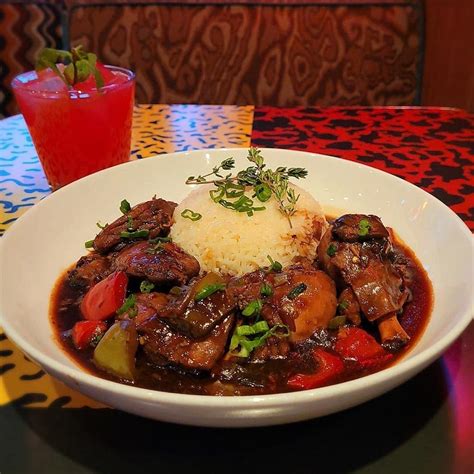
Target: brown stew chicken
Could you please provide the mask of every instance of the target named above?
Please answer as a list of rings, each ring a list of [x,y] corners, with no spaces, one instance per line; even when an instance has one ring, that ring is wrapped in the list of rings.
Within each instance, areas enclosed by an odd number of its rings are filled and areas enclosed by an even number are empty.
[[[168,239],[175,204],[161,199],[154,199],[126,210],[123,216],[104,228],[89,245],[94,248],[60,279],[55,290],[52,306],[52,321],[61,344],[80,365],[96,375],[123,383],[162,391],[210,395],[243,395],[277,393],[316,388],[357,378],[380,370],[392,364],[413,345],[427,323],[431,306],[431,286],[426,274],[411,251],[396,241],[392,232],[374,215],[347,214],[333,220],[319,244],[316,262],[300,259],[284,269],[269,256],[269,266],[240,277],[201,272],[199,262]]]

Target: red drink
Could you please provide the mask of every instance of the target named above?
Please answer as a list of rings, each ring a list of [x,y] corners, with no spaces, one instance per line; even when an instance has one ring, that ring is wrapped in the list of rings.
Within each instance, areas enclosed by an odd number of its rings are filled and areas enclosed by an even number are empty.
[[[49,69],[38,73],[33,71],[22,74],[13,79],[12,85],[18,104],[27,124],[50,186],[55,190],[73,181],[102,169],[128,161],[130,152],[132,115],[134,100],[134,74],[127,70],[111,66],[100,67],[106,85],[98,92],[92,77],[70,89],[66,86],[64,82]]]

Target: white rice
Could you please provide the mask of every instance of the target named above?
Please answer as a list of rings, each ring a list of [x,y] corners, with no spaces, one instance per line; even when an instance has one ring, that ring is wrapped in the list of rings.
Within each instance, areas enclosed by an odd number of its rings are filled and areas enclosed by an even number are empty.
[[[203,270],[220,272],[235,275],[241,275],[269,264],[268,255],[285,266],[291,264],[294,257],[300,256],[315,259],[318,242],[328,225],[320,205],[309,193],[292,184],[291,185],[300,196],[296,206],[296,213],[291,217],[292,229],[287,218],[278,210],[278,204],[273,197],[264,204],[255,199],[255,206],[265,205],[266,210],[254,212],[253,216],[227,209],[213,201],[209,195],[209,190],[215,188],[211,185],[199,185],[179,204],[174,213],[175,222],[171,230],[171,236],[174,242],[198,260]],[[186,208],[202,215],[201,219],[194,221],[180,216]]]

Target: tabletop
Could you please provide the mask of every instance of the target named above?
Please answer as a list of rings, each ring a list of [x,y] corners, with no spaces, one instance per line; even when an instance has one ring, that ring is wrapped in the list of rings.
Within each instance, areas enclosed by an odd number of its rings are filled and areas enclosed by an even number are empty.
[[[0,329],[0,473],[69,473],[150,471],[155,467],[164,472],[238,472],[251,471],[397,473],[474,473],[474,322],[441,358],[405,384],[374,400],[340,413],[297,424],[266,428],[232,430],[186,427],[147,420],[108,408],[66,387],[33,364],[9,340]],[[140,105],[135,108],[131,159],[144,159],[160,153],[202,148],[258,146],[313,151],[363,163],[389,172],[415,184],[447,204],[474,230],[474,116],[457,109],[383,107],[281,108],[244,106]],[[50,192],[22,116],[15,116],[0,121],[0,235],[22,214]]]

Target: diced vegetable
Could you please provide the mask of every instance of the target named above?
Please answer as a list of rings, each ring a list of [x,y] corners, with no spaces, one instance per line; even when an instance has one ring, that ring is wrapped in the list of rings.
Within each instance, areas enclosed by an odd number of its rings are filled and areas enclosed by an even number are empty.
[[[96,345],[100,339],[107,329],[107,324],[102,321],[78,321],[74,326],[72,330],[72,339],[74,344],[77,349],[81,350],[85,348],[90,345]]]
[[[140,289],[141,293],[149,293],[154,289],[155,285],[151,282],[147,280],[143,280],[140,284]]]
[[[135,324],[131,321],[127,320],[123,320],[112,325],[102,338],[94,351],[93,361],[100,368],[115,376],[129,380],[134,380],[135,364],[135,356],[138,345],[138,338]]]
[[[389,353],[376,341],[374,337],[369,334],[364,330],[356,327],[346,327],[339,330],[335,347],[336,352],[344,358],[352,359],[356,361],[364,367],[369,367],[389,360],[393,355]]]
[[[115,312],[119,315],[121,315],[127,313],[129,318],[131,319],[135,317],[137,315],[138,311],[136,304],[137,299],[135,294],[130,294],[126,299],[122,306]]]
[[[216,292],[221,291],[225,289],[225,282],[223,278],[218,274],[213,272],[209,272],[202,278],[198,281],[193,290],[194,298],[195,301],[199,301],[204,299]]]
[[[282,265],[280,262],[276,261],[274,261],[270,255],[267,255],[267,259],[269,260],[270,264],[270,269],[271,271],[278,272],[282,271],[283,266]]]
[[[267,297],[272,296],[273,292],[273,290],[272,286],[267,283],[263,283],[260,290],[260,294],[264,297]]]
[[[313,353],[313,356],[318,364],[318,369],[316,373],[312,374],[297,374],[290,378],[287,383],[288,386],[294,389],[304,389],[304,390],[317,388],[326,385],[335,379],[338,375],[342,373],[344,369],[344,364],[341,358],[320,348],[316,348]]]
[[[337,316],[331,319],[328,324],[328,328],[331,329],[336,329],[346,324],[346,316],[342,316]]]
[[[307,285],[304,283],[300,283],[297,285],[288,293],[287,298],[291,300],[295,299],[301,294],[305,292],[307,288]]]
[[[82,314],[86,320],[104,320],[110,317],[121,307],[124,302],[128,281],[126,274],[122,271],[113,273],[106,278],[89,289],[82,301],[80,308]]]

